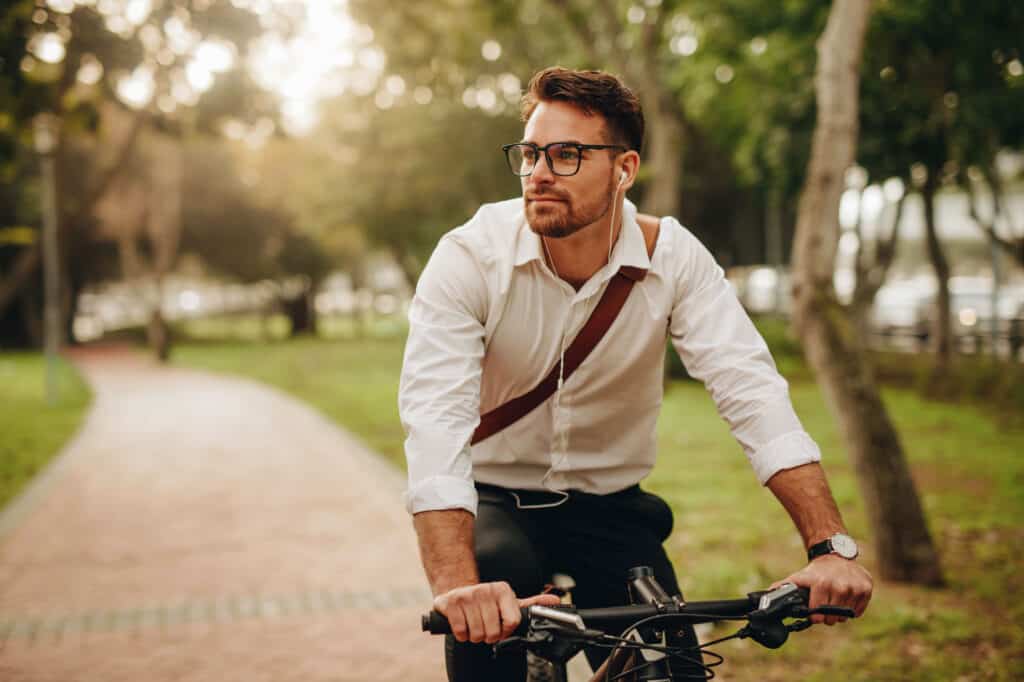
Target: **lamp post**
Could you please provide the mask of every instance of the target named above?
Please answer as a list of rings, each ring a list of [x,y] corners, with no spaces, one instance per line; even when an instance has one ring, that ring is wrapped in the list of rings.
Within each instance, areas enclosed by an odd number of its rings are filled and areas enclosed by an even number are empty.
[[[47,403],[52,406],[58,401],[58,389],[56,374],[56,362],[60,344],[61,324],[59,289],[58,217],[57,211],[55,153],[59,139],[60,119],[52,113],[40,113],[33,121],[34,145],[41,158],[42,196],[42,240],[44,275],[44,343],[46,359],[46,382],[45,391]]]

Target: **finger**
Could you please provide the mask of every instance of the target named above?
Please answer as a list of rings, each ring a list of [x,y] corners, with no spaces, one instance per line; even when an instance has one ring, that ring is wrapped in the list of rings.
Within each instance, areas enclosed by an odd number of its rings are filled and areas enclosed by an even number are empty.
[[[855,601],[855,596],[853,586],[844,581],[837,583],[833,583],[831,587],[831,597],[833,605],[848,608],[853,608]],[[845,622],[846,617],[842,616],[831,616],[832,623],[830,624]],[[825,619],[827,624],[829,619]]]
[[[482,623],[484,641],[490,644],[497,642],[500,638],[502,629],[498,604],[497,600],[487,600],[480,602],[479,607]]]
[[[480,604],[474,600],[467,603],[463,606],[468,628],[468,638],[470,642],[478,643],[483,641],[485,634],[483,619],[480,609]]]
[[[508,638],[520,624],[522,615],[520,609],[520,602],[513,597],[500,599],[498,603],[498,607],[502,625],[501,634],[501,639]]]
[[[832,590],[828,590],[827,596],[822,599],[821,605],[837,605],[838,597]],[[831,626],[835,625],[838,619],[838,616],[832,615],[826,615],[824,618],[824,624]]]
[[[808,608],[813,610],[823,605],[827,597],[824,592],[824,588],[819,582],[804,582],[799,584],[809,589]],[[822,614],[815,614],[810,617],[810,621],[815,624],[820,624],[824,622],[825,618]]]
[[[855,611],[858,617],[862,615],[866,610],[871,600],[873,593],[873,581],[867,570],[863,571],[865,577],[864,584],[858,591],[856,602]]]
[[[453,636],[460,642],[464,642],[468,640],[469,632],[465,615],[461,607],[456,606],[454,607],[449,607],[446,611],[442,611],[448,619]]]
[[[537,604],[547,606],[555,606],[561,603],[561,599],[557,595],[551,594],[542,594],[518,600],[520,607],[525,607]]]
[[[862,593],[856,598],[852,607],[857,617],[862,616],[866,609],[871,597],[870,591],[866,593]]]

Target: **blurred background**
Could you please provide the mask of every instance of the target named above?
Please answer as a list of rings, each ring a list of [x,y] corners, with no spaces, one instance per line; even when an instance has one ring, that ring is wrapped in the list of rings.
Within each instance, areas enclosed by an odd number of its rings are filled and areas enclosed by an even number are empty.
[[[384,3],[368,0],[9,0],[0,7],[0,376],[12,388],[0,441],[4,500],[11,499],[75,430],[91,399],[89,388],[58,349],[93,343],[133,343],[164,363],[245,374],[288,391],[326,413],[400,468],[402,436],[394,406],[407,307],[419,273],[440,236],[469,218],[481,203],[517,196],[520,186],[505,166],[499,145],[519,139],[518,101],[532,73],[548,65],[603,68],[621,75],[641,96],[648,124],[641,176],[629,197],[647,213],[675,215],[712,251],[769,342],[810,431],[834,455],[829,471],[853,530],[870,534],[854,476],[790,324],[790,256],[815,124],[815,48],[831,8],[813,0],[429,0]],[[833,282],[839,311],[863,346],[903,440],[946,571],[945,590],[895,591],[872,626],[820,639],[780,660],[823,675],[830,661],[814,651],[829,641],[847,662],[874,656],[860,679],[1011,679],[1021,673],[1024,611],[1001,598],[1020,593],[1019,559],[1007,550],[1022,540],[1024,404],[1024,5],[1012,0],[875,0],[860,68],[860,125],[856,163],[844,174]],[[738,473],[735,491],[712,501],[667,453],[651,484],[677,505],[681,525],[670,542],[674,556],[718,557],[689,567],[688,592],[712,598],[754,588],[785,564],[768,539],[789,529],[770,503],[748,502],[749,472]],[[706,410],[678,361],[669,353],[662,451],[678,450],[696,423],[707,436],[708,467],[738,451]],[[711,510],[761,520],[731,548],[701,522]],[[737,551],[763,556],[752,571],[727,557]],[[995,613],[1014,624],[993,635],[986,623]]]
[[[518,98],[531,73],[551,63],[596,66],[619,72],[638,90],[646,106],[649,128],[643,173],[631,199],[651,212],[677,215],[714,251],[753,314],[788,314],[787,265],[814,117],[814,44],[829,8],[819,3],[687,2],[588,3],[554,2],[418,2],[385,9],[372,2],[64,0],[5,4],[0,72],[0,341],[6,348],[42,345],[44,198],[53,196],[62,337],[74,343],[155,324],[208,332],[211,320],[269,318],[268,334],[340,333],[339,319],[398,316],[438,236],[467,219],[480,203],[514,196],[519,186],[503,167],[499,144],[519,138]],[[848,173],[834,281],[839,297],[862,311],[864,330],[876,344],[916,350],[951,334],[958,351],[1020,357],[1023,301],[1024,214],[1021,105],[1024,91],[1017,10],[1008,2],[985,2],[958,10],[923,2],[877,3],[864,60],[858,165]],[[950,306],[952,325],[936,329],[938,304]]]

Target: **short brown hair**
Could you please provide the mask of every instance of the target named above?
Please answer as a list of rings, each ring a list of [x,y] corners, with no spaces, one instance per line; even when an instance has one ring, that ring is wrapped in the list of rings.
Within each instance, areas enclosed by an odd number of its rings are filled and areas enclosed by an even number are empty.
[[[578,107],[588,114],[600,114],[605,120],[612,142],[640,152],[642,144],[644,131],[644,119],[640,103],[636,95],[613,74],[596,70],[572,70],[559,67],[550,67],[535,74],[521,100],[521,118],[525,123],[541,101],[562,101]]]

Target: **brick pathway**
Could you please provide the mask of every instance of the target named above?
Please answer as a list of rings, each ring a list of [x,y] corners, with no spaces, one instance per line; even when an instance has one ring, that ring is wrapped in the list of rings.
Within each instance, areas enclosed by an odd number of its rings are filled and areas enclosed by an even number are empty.
[[[74,358],[95,389],[95,405],[81,432],[35,486],[0,517],[0,681],[153,682],[444,680],[441,641],[418,632],[418,616],[430,603],[407,514],[401,506],[401,476],[311,409],[270,389],[243,380],[159,367],[123,351],[81,351]]]

